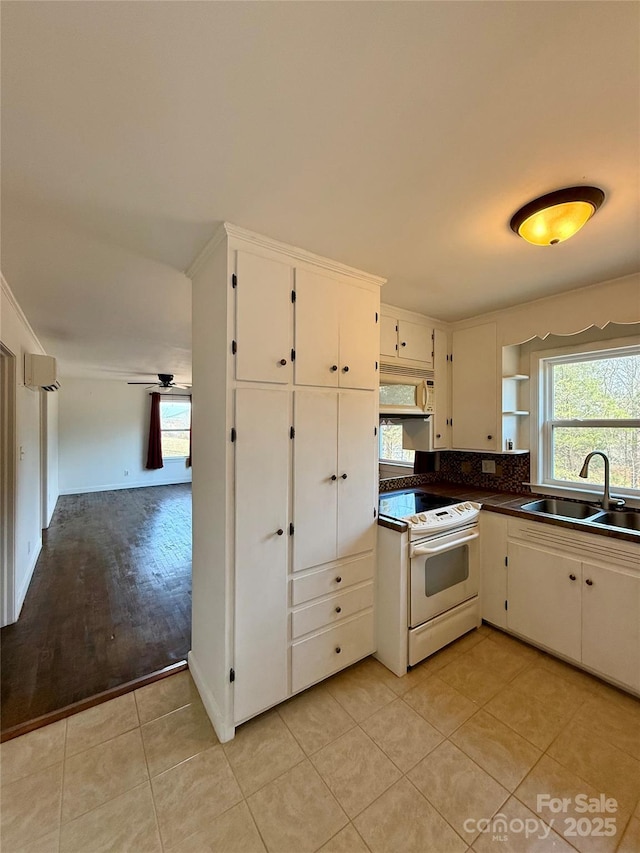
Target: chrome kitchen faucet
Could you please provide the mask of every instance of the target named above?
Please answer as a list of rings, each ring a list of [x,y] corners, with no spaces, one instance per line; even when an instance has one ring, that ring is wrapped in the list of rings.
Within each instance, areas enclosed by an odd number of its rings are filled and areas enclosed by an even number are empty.
[[[622,507],[625,503],[624,499],[612,499],[610,493],[610,466],[608,457],[604,452],[598,451],[593,451],[588,454],[585,459],[579,475],[582,478],[586,478],[588,474],[588,470],[590,461],[594,456],[601,456],[604,461],[604,488],[602,504],[604,510],[609,510]]]

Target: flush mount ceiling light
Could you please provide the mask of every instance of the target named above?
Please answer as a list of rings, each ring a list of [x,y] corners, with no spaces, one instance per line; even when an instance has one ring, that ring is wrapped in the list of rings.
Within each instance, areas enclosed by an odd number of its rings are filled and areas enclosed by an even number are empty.
[[[526,204],[513,215],[510,224],[511,229],[532,244],[546,246],[563,242],[578,232],[600,207],[605,197],[604,193],[600,188],[589,186],[578,186],[561,189],[542,196]]]

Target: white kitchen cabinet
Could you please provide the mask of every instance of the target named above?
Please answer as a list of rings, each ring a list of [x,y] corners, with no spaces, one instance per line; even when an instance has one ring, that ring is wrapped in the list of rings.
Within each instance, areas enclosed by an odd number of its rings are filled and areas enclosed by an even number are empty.
[[[443,330],[435,328],[433,333],[434,339],[435,406],[433,444],[435,450],[450,448],[450,381],[449,342],[447,333]]]
[[[346,280],[303,269],[296,269],[295,333],[295,384],[302,385],[371,389],[377,385],[379,299],[377,295]]]
[[[241,380],[287,384],[291,381],[292,371],[291,355],[292,343],[292,308],[293,268],[291,264],[243,251],[237,251],[237,281],[235,355],[236,379]]]
[[[481,576],[481,608],[482,618],[501,628],[507,628],[507,517],[491,512],[481,512],[479,520]]]
[[[573,660],[581,660],[581,561],[536,547],[508,542],[507,598],[507,627],[522,636],[544,645]]]
[[[484,511],[480,517],[480,533],[482,580],[482,615],[485,620],[562,656],[617,685],[640,692],[640,544]],[[500,569],[504,562],[508,554],[508,568]]]
[[[498,451],[498,414],[497,335],[495,322],[453,331],[452,340],[453,361],[452,366],[452,448],[458,450],[475,450]]]
[[[341,391],[339,395],[338,458],[338,507],[337,552],[339,558],[374,549],[375,544],[377,497],[377,462],[376,413],[375,402],[368,393],[356,391]]]
[[[377,485],[375,424],[377,373],[379,354],[379,291],[383,280],[225,223],[188,272],[193,281],[194,451],[197,463],[193,486],[193,620],[189,665],[206,709],[222,742],[234,737],[235,726],[376,649],[372,630],[376,489]]]
[[[293,570],[298,571],[336,559],[373,549],[375,532],[374,510],[376,505],[375,484],[375,402],[370,393],[354,390],[299,389],[294,392],[294,508],[295,526]]]
[[[582,564],[582,662],[587,666],[601,673],[606,673],[616,680],[640,691],[640,574],[620,568],[608,568],[587,562]]]
[[[280,389],[240,388],[235,391],[236,402],[237,446],[235,457],[236,510],[235,515],[235,664],[242,677],[237,683],[234,697],[236,721],[244,720],[287,697],[287,566],[289,529],[289,478],[282,474],[288,470],[290,449],[290,417],[288,392]]]
[[[434,369],[433,327],[427,318],[422,319],[420,315],[394,308],[393,306],[384,306],[381,320],[380,351],[382,361],[389,363],[394,363],[426,369]]]

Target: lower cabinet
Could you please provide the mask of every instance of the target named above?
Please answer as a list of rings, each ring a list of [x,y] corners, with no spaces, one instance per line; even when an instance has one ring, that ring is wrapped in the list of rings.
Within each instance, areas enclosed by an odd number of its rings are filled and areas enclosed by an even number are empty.
[[[543,644],[574,660],[580,660],[581,650],[581,565],[579,561],[544,550],[524,545],[508,542],[507,594],[507,628],[512,630],[538,643]]]
[[[594,534],[579,532],[539,522],[531,522],[484,512],[481,516],[481,554],[483,578],[482,605],[483,618],[568,659],[607,679],[638,692],[640,688],[640,548],[637,544]],[[499,554],[501,547],[507,559],[500,561]]]
[[[374,602],[374,559],[372,553],[295,576],[291,582],[292,609],[291,614],[291,692],[295,693],[375,651],[373,606]]]

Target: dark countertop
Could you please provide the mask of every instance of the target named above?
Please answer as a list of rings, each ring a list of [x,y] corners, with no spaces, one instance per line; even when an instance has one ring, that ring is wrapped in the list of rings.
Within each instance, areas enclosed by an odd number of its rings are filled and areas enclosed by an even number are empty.
[[[622,529],[616,529],[575,519],[566,519],[523,510],[521,505],[543,497],[532,492],[519,494],[515,493],[495,492],[490,490],[446,483],[428,483],[411,489],[411,491],[422,491],[447,497],[457,498],[461,501],[475,501],[481,504],[484,510],[519,518],[553,525],[636,543],[640,545],[640,533]],[[378,521],[379,525],[401,532],[407,530],[408,526],[405,522],[385,516],[379,516]]]

